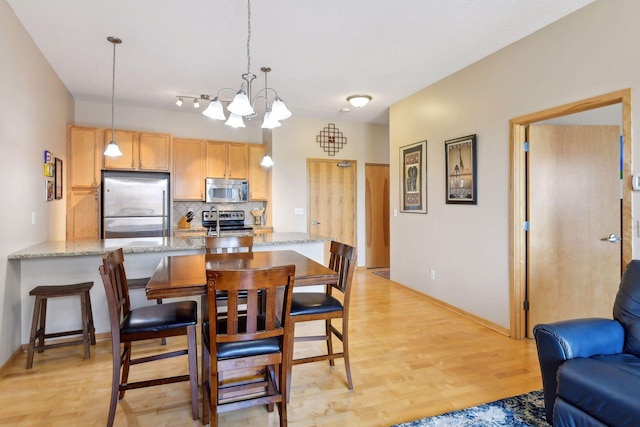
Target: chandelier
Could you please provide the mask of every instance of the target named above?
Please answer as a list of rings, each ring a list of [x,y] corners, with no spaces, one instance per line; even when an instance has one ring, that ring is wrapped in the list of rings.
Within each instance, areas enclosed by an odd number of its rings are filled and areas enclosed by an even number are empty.
[[[251,1],[247,0],[248,10],[247,57],[247,72],[241,75],[243,81],[240,90],[229,88],[222,88],[210,102],[202,114],[210,118],[218,120],[226,120],[225,124],[235,128],[245,127],[244,118],[251,120],[257,116],[254,107],[259,100],[264,101],[265,105],[265,112],[261,128],[271,129],[280,126],[280,121],[288,118],[292,115],[274,88],[268,87],[267,76],[272,69],[264,66],[260,69],[264,74],[265,87],[252,95],[252,84],[256,77],[251,71],[250,43],[251,37]],[[198,97],[177,95],[176,105],[181,106],[184,99],[193,99],[194,108],[198,108],[201,100],[208,100],[212,98],[208,95],[202,95]],[[231,90],[235,95],[232,101],[228,104],[227,109],[229,116],[225,115],[223,103],[220,98],[221,93]],[[272,101],[270,105],[270,94]]]

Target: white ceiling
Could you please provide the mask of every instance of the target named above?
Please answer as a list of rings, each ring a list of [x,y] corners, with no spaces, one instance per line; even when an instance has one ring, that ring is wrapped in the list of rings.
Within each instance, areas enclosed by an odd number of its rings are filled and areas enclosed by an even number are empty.
[[[295,116],[387,124],[390,105],[569,14],[595,0],[252,0],[251,71],[258,76],[253,93],[264,86],[260,67],[270,66],[269,86],[274,87]],[[113,45],[106,40],[109,35],[123,39],[116,52],[116,103],[178,111],[176,95],[214,95],[223,87],[240,88],[241,74],[247,71],[247,2],[239,0],[7,0],[21,22],[75,99],[110,102]],[[369,94],[374,98],[367,107],[340,114],[339,109],[347,107],[346,96],[359,93]],[[185,102],[182,111],[195,111],[190,102]]]

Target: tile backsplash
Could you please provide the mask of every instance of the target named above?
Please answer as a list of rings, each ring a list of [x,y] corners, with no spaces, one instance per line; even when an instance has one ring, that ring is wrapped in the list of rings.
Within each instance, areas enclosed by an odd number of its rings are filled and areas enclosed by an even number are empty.
[[[181,218],[187,214],[191,208],[194,213],[194,217],[191,223],[192,227],[202,227],[202,212],[210,209],[213,204],[199,201],[177,201],[173,203],[172,219],[171,219],[173,227],[176,227]],[[254,219],[251,213],[251,209],[259,209],[265,207],[266,202],[247,202],[245,203],[235,203],[231,204],[217,203],[214,205],[220,210],[243,210],[245,213],[245,225],[254,225]]]

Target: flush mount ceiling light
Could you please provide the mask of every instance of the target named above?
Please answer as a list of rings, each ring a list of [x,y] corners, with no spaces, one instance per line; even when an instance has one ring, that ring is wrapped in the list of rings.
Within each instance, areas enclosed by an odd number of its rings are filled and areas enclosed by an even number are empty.
[[[108,37],[107,40],[113,44],[113,59],[112,82],[111,114],[112,128],[112,137],[104,153],[105,156],[114,157],[122,156],[122,153],[117,144],[114,137],[114,104],[115,82],[115,69],[116,49],[116,45],[122,43],[121,39],[114,37]]]
[[[247,54],[247,72],[241,76],[244,81],[239,90],[228,88],[221,89],[203,112],[205,116],[217,120],[226,120],[225,124],[234,127],[245,127],[243,118],[250,120],[258,116],[254,109],[256,103],[260,98],[265,104],[265,113],[263,119],[262,128],[272,129],[281,125],[279,121],[290,117],[291,113],[277,93],[275,89],[268,87],[267,80],[267,75],[272,69],[268,67],[262,67],[261,70],[264,74],[265,80],[265,87],[252,96],[252,83],[257,77],[250,71],[251,65],[250,49],[251,29],[251,1],[247,0],[248,17]],[[226,117],[220,95],[226,91],[232,91],[236,95],[228,105],[229,118]],[[181,105],[180,101],[184,98],[194,98],[194,104],[196,99],[209,99],[209,95],[201,95],[201,97],[178,96],[177,105]],[[272,94],[272,102],[270,106],[269,94]]]
[[[346,98],[349,103],[355,107],[360,108],[366,105],[371,101],[372,97],[368,95],[352,95]]]

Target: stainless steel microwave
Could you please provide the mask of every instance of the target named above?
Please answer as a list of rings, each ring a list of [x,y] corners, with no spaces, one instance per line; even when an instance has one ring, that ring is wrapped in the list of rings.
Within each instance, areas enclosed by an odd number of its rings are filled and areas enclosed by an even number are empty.
[[[210,203],[238,203],[247,202],[249,193],[248,180],[213,178],[205,178],[205,190],[206,188],[205,202]]]

